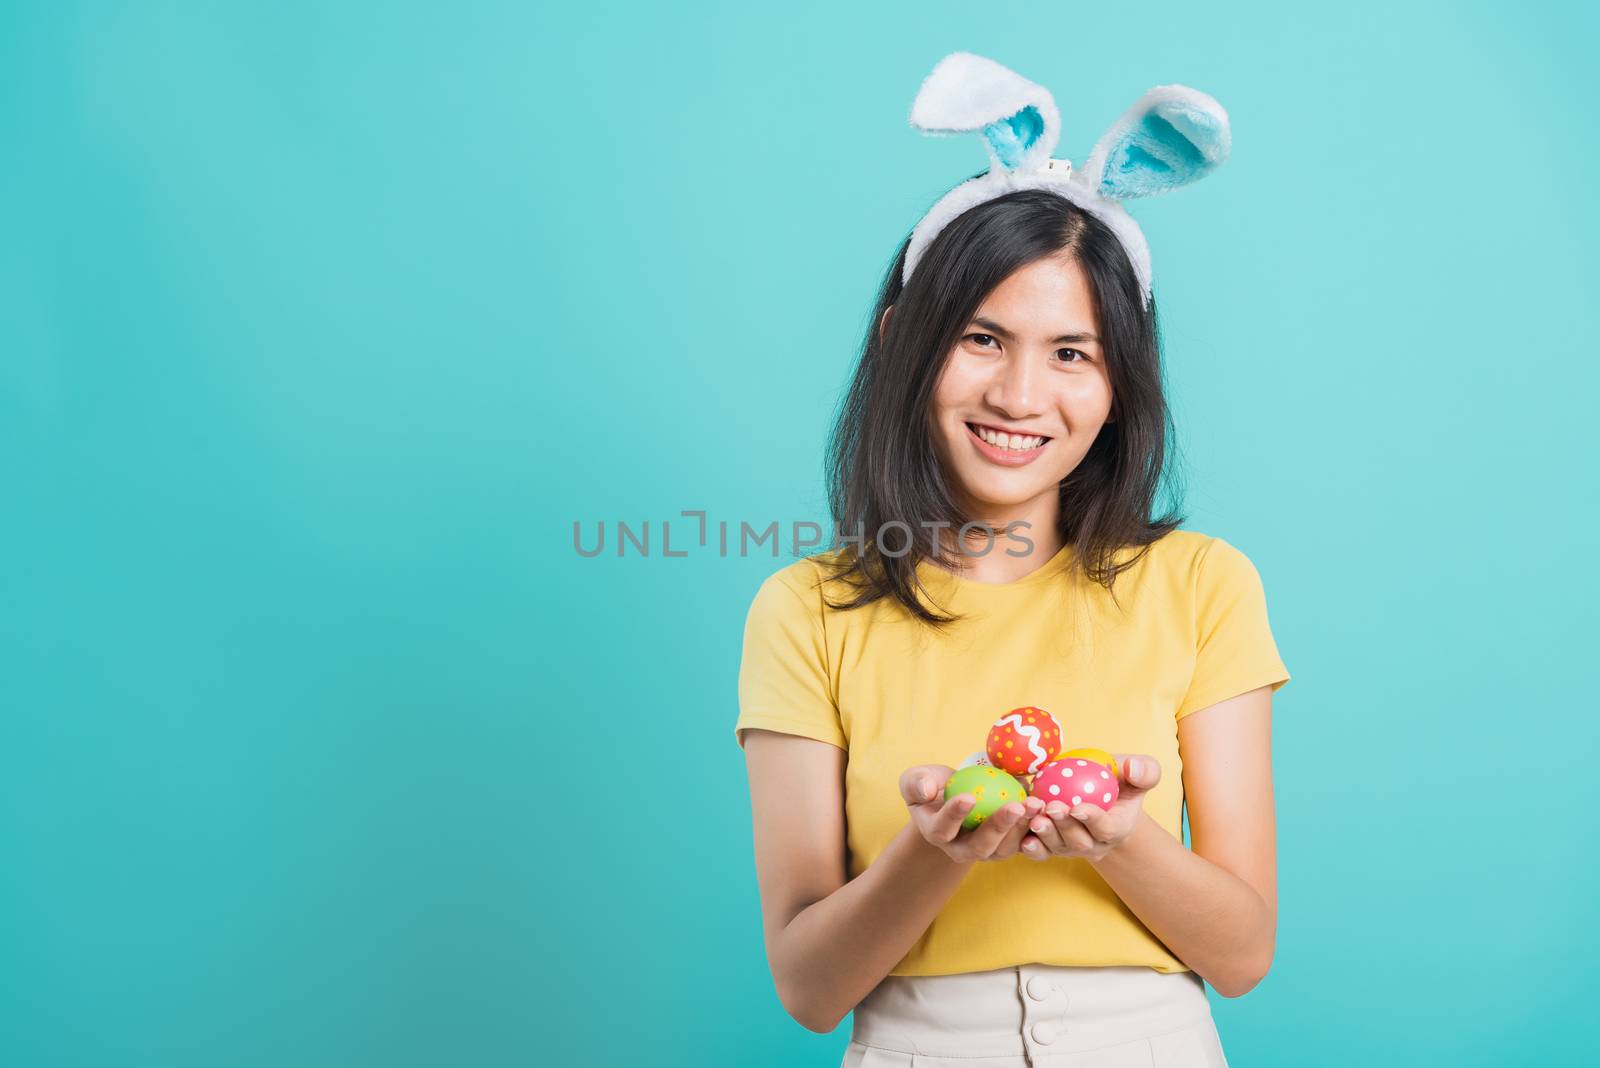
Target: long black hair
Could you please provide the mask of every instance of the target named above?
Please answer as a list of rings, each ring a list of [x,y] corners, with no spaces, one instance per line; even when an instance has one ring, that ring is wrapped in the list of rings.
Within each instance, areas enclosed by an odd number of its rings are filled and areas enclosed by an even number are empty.
[[[986,296],[1016,270],[1046,257],[1067,255],[1081,267],[1090,283],[1113,399],[1110,418],[1075,469],[1060,483],[1060,535],[1073,549],[1072,568],[1110,590],[1118,574],[1138,561],[1148,545],[1178,527],[1185,517],[1171,512],[1152,520],[1157,495],[1172,474],[1168,464],[1171,417],[1163,384],[1159,328],[1153,304],[1146,309],[1136,275],[1121,243],[1101,220],[1053,192],[1023,189],[977,205],[950,222],[926,248],[908,285],[901,286],[907,243],[903,243],[881,286],[853,378],[829,438],[826,472],[836,536],[856,535],[855,547],[817,557],[856,590],[854,599],[829,606],[850,609],[892,595],[916,617],[938,626],[961,617],[933,613],[918,596],[917,564],[930,556],[948,566],[954,558],[933,531],[941,523],[957,530],[970,521],[959,508],[933,446],[930,404],[937,380],[957,341]],[[1138,546],[1141,552],[1118,564],[1117,551]],[[895,309],[882,329],[885,310]]]

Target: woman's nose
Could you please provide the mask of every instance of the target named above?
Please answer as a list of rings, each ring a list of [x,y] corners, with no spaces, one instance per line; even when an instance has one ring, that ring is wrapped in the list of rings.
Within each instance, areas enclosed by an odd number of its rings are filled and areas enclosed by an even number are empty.
[[[1025,352],[1014,351],[996,369],[985,398],[988,403],[1014,418],[1022,418],[1037,414],[1042,397],[1043,384],[1040,377],[1040,369],[1035,359]]]

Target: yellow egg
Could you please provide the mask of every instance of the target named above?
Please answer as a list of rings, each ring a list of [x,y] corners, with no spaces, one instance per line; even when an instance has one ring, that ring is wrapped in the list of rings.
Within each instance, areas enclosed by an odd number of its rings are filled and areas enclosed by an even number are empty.
[[[1108,767],[1114,775],[1120,777],[1118,766],[1113,756],[1104,750],[1090,747],[1084,747],[1063,752],[1055,759],[1065,759],[1069,758],[1084,759]]]

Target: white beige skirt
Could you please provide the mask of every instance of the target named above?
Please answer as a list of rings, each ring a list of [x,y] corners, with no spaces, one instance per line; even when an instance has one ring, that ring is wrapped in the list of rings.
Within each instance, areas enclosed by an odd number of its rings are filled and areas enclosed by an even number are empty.
[[[1143,966],[1077,967],[1029,964],[987,971],[935,976],[888,976],[855,1008],[851,1039],[840,1068],[1223,1068],[1227,1065],[1200,977],[1194,972],[1162,973]]]

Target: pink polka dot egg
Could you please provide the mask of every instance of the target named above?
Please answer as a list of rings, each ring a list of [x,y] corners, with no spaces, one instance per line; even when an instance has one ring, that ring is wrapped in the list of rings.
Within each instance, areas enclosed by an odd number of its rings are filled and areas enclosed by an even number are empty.
[[[1119,795],[1118,779],[1106,766],[1081,758],[1061,758],[1045,765],[1035,777],[1029,794],[1047,803],[1059,800],[1070,809],[1082,803],[1090,803],[1108,811]]]

